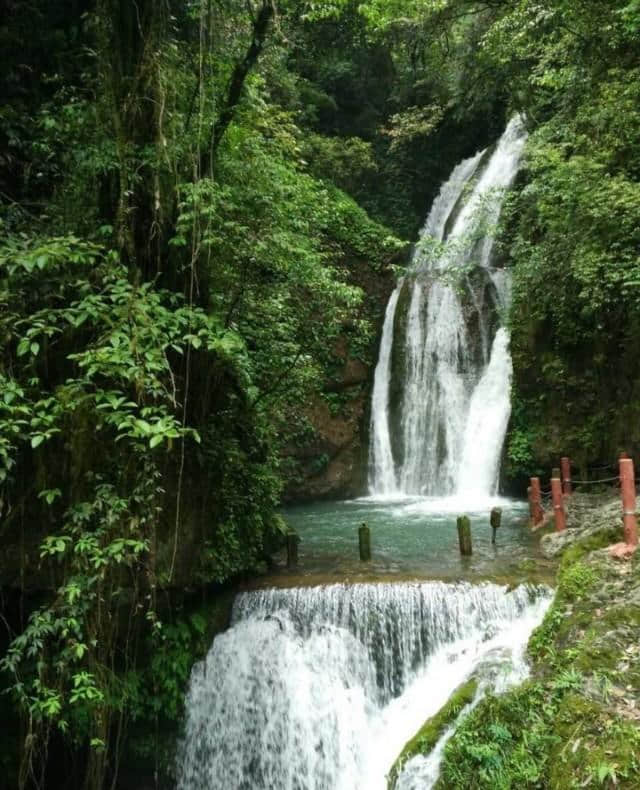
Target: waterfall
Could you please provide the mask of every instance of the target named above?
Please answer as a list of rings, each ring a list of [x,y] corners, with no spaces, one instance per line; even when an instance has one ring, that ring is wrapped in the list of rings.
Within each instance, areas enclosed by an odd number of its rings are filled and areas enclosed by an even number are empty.
[[[508,345],[509,341],[506,329],[500,328],[496,333],[489,363],[482,375],[471,397],[463,439],[462,457],[465,461],[457,469],[457,490],[470,494],[485,495],[492,490],[498,477],[500,453],[510,414],[510,395],[509,386],[512,370],[512,365]]]
[[[392,454],[388,417],[390,367],[394,317],[400,285],[392,293],[387,305],[383,327],[379,356],[374,375],[374,385],[372,397],[372,422],[378,429],[372,431],[372,442],[369,463],[369,482],[376,481],[376,493],[384,495],[393,494],[398,490]]]
[[[493,231],[501,210],[504,193],[515,177],[526,137],[520,118],[512,120],[494,149],[482,151],[457,165],[434,202],[422,232],[408,272],[395,289],[387,307],[373,389],[370,432],[369,491],[371,495],[438,495],[455,494],[486,496],[496,493],[500,458],[510,412],[509,390],[512,370],[506,330],[501,325],[510,301],[510,273],[493,266]],[[402,376],[401,399],[391,403],[391,377],[398,368]],[[393,365],[394,355],[400,355],[401,368]]]
[[[241,790],[384,790],[385,776],[403,746],[427,717],[437,711],[456,687],[479,667],[491,665],[494,678],[502,674],[505,663],[522,672],[524,649],[530,631],[540,622],[550,599],[547,589],[523,586],[511,591],[494,584],[417,583],[338,585],[245,593],[236,598],[230,630],[216,637],[206,659],[193,668],[186,704],[186,730],[178,761],[178,790],[229,788]]]

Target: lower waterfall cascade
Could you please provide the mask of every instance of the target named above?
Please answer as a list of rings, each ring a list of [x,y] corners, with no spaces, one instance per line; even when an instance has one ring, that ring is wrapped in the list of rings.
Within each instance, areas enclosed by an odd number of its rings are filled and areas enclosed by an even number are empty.
[[[524,652],[529,633],[542,619],[551,597],[548,588],[523,585],[512,590],[493,584],[418,582],[321,586],[248,592],[236,597],[230,630],[216,637],[206,659],[194,666],[186,702],[186,728],[178,759],[178,789],[199,790],[224,787],[251,790],[382,790],[386,787],[386,774],[403,746],[428,716],[435,714],[458,685],[475,671],[484,687],[498,688],[527,676]],[[409,760],[398,780],[399,789],[431,787],[425,777],[437,775],[438,746],[430,758]]]
[[[434,201],[406,275],[399,282],[388,301],[372,395],[368,481],[369,495],[376,497],[466,495],[490,497],[496,493],[502,447],[510,414],[509,392],[512,370],[507,331],[503,326],[510,299],[510,272],[495,265],[493,235],[506,190],[516,177],[526,137],[521,118],[513,117],[494,149],[485,150],[458,164]],[[391,381],[397,394],[392,402]]]

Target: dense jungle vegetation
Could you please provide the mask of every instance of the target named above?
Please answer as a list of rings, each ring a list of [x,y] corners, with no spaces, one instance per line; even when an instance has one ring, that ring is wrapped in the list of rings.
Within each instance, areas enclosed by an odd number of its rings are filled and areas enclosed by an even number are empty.
[[[283,487],[299,473],[290,449],[314,440],[307,406],[322,397],[348,355],[373,364],[382,311],[367,289],[373,276],[390,286],[441,183],[458,160],[495,140],[513,112],[523,113],[530,135],[524,167],[503,216],[500,252],[515,274],[511,329],[515,370],[514,413],[508,448],[509,472],[514,478],[564,451],[584,466],[608,461],[618,449],[640,447],[640,9],[639,0],[123,0],[0,0],[0,537],[2,720],[0,766],[11,787],[137,787],[132,765],[141,765],[158,787],[171,780],[171,750],[191,662],[207,643],[211,614],[204,591],[257,568],[281,542],[284,526],[277,512]]]

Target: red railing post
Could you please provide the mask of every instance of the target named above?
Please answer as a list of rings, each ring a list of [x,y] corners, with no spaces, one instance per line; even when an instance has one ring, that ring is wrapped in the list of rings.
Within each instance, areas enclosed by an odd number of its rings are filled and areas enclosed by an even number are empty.
[[[561,460],[562,480],[563,486],[563,492],[565,496],[571,496],[572,492],[571,469],[570,459],[567,457],[562,457]]]
[[[544,515],[541,499],[541,492],[540,481],[538,477],[530,477],[531,491],[531,505],[533,526],[536,526],[543,521]]]
[[[551,487],[553,508],[556,532],[566,529],[566,520],[564,508],[564,504],[562,490],[562,484],[559,473],[559,470],[554,469],[554,475],[551,479]]]
[[[638,544],[638,535],[636,509],[635,477],[633,459],[626,457],[619,457],[619,468],[624,530],[624,543],[614,545],[611,549],[612,555],[619,558],[628,557],[636,551]]]

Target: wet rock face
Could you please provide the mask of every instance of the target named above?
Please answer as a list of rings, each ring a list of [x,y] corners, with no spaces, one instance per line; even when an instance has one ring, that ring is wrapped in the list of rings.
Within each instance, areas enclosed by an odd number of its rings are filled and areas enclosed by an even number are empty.
[[[500,325],[500,318],[498,312],[496,290],[487,270],[477,267],[466,275],[462,284],[463,292],[462,302],[468,335],[474,341],[469,345],[475,367],[481,369],[488,363],[491,347],[491,343]]]
[[[395,277],[389,268],[377,270],[365,261],[358,261],[349,267],[352,283],[363,289],[364,297],[358,318],[366,318],[373,326],[372,341],[368,349],[356,352],[351,346],[348,332],[339,338],[333,350],[335,361],[334,371],[325,384],[324,392],[307,405],[303,412],[311,428],[307,441],[285,448],[284,459],[294,469],[284,489],[283,500],[288,503],[327,498],[343,498],[358,495],[366,489],[367,470],[368,426],[372,383],[386,305],[395,284]],[[403,263],[404,255],[391,263]]]
[[[348,400],[340,406],[338,414],[333,413],[329,404],[321,398],[307,409],[307,416],[314,429],[313,439],[305,446],[293,449],[298,467],[298,479],[290,481],[285,494],[285,500],[291,502],[335,497],[340,498],[354,495],[366,481],[366,471],[361,460],[366,444],[363,440],[361,427],[368,400],[368,388],[366,379],[358,384],[351,385],[347,394]]]
[[[565,550],[579,541],[590,538],[610,537],[612,542],[622,528],[621,511],[621,505],[618,498],[592,496],[577,494],[564,503],[567,514],[567,530],[544,535],[541,540],[541,548],[544,555],[549,558],[559,557]]]
[[[393,329],[393,340],[391,356],[391,368],[389,386],[389,421],[392,452],[396,467],[401,466],[404,460],[404,453],[402,425],[402,410],[404,391],[403,387],[406,377],[406,345],[407,323],[411,294],[410,281],[407,277],[401,289],[396,307]]]

